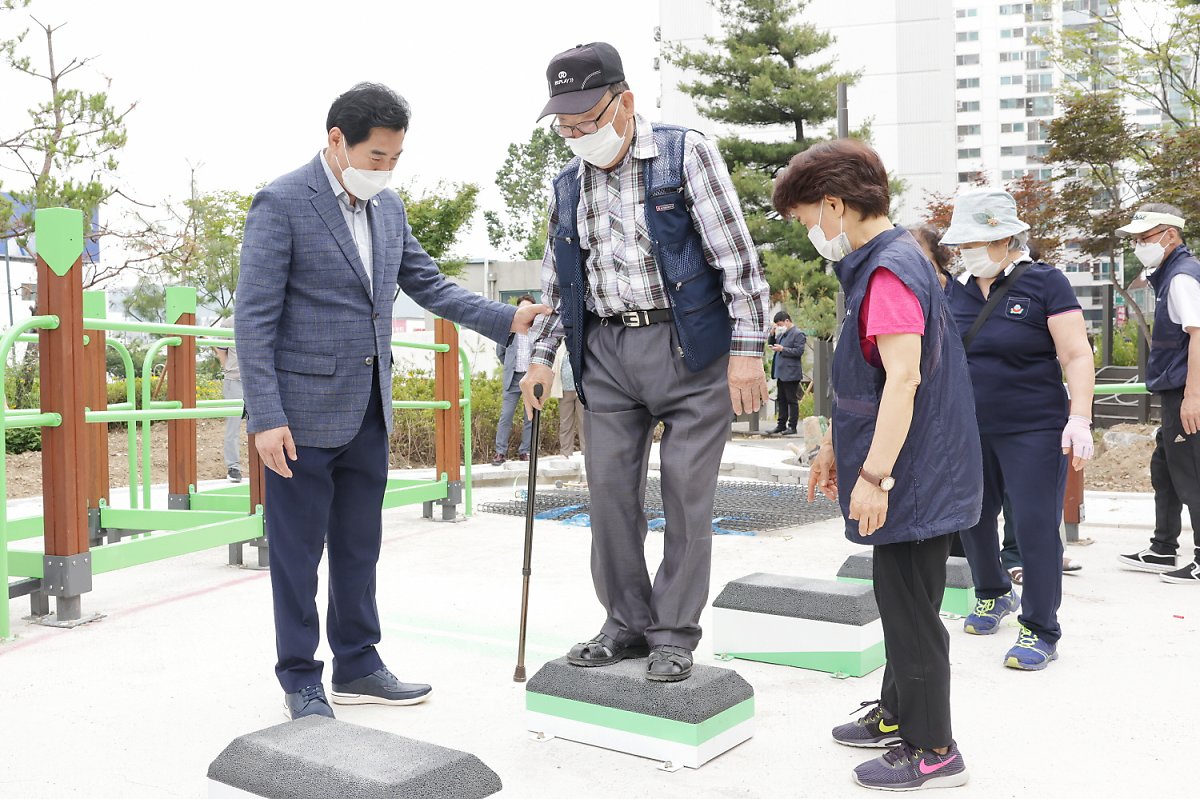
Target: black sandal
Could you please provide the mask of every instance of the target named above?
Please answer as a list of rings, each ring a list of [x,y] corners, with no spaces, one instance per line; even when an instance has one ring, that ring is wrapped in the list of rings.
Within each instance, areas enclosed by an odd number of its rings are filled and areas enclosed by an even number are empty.
[[[648,649],[645,643],[620,644],[602,632],[589,641],[576,644],[567,655],[567,659],[570,664],[583,667],[596,667],[612,665],[625,659],[647,657]]]
[[[647,678],[652,681],[665,682],[675,682],[687,679],[691,674],[693,663],[692,652],[683,647],[668,645],[660,645],[654,647],[650,653],[647,668]]]

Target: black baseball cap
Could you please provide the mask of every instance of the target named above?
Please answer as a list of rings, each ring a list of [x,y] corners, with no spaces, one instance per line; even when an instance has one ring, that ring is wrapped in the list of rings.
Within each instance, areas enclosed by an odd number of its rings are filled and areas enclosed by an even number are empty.
[[[551,114],[581,114],[592,108],[601,98],[609,85],[625,80],[621,59],[615,48],[605,42],[594,42],[589,44],[580,45],[554,56],[551,60],[546,73],[550,99],[539,116],[539,120]]]

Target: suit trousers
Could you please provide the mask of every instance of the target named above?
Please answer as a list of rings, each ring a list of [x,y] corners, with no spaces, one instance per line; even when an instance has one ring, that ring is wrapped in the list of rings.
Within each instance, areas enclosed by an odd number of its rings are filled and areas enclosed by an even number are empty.
[[[227,470],[236,467],[240,467],[240,460],[239,445],[241,440],[242,416],[236,416],[226,417],[223,441],[223,454]],[[228,399],[243,399],[243,389],[241,379],[225,377],[223,383],[223,398]]]
[[[949,555],[952,538],[951,534],[930,539],[877,546],[874,550],[873,585],[884,633],[886,662],[881,693],[881,704],[890,715],[898,718],[903,738],[914,747],[937,748],[948,746],[951,741],[949,635],[940,617],[940,608],[946,581],[946,560]]]
[[[267,468],[265,520],[269,538],[269,554],[277,649],[276,674],[285,692],[291,693],[321,681],[323,663],[314,658],[321,630],[316,602],[319,562],[327,550],[329,579],[326,633],[333,656],[333,683],[345,683],[369,674],[384,666],[375,648],[382,635],[376,602],[376,567],[381,547],[381,511],[388,470],[388,440],[376,370],[371,396],[358,433],[345,445],[333,448],[297,447],[297,459],[288,464],[294,476],[286,479]]]
[[[520,383],[526,372],[514,372],[509,384],[504,387],[501,412],[498,424],[495,442],[496,453],[500,455],[507,455],[513,422],[514,413],[520,410],[523,423],[522,433],[518,453],[522,455],[527,454],[530,448],[532,431],[532,421],[526,416],[521,395]]]
[[[583,421],[584,409],[576,391],[564,391],[563,396],[559,400],[559,432],[560,454],[568,458],[574,453],[576,440],[578,437],[579,451],[585,451],[585,434]]]
[[[733,414],[728,387],[728,355],[722,356],[700,372],[691,372],[677,352],[679,346],[673,325],[667,322],[633,329],[590,316],[586,334],[585,387],[587,397],[585,466],[591,495],[604,501],[593,502],[590,509],[593,544],[591,564],[595,590],[607,616],[601,631],[621,643],[645,641],[651,646],[667,644],[694,650],[702,635],[698,621],[708,598],[711,562],[713,501],[721,457]],[[645,550],[648,527],[644,507],[648,462],[655,427],[660,421],[664,427],[660,445],[661,487],[666,522],[661,563],[652,582],[648,575]]]

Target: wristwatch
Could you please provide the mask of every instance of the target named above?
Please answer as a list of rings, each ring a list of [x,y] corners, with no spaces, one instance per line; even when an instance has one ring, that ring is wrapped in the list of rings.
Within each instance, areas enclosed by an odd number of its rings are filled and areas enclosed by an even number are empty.
[[[859,476],[886,492],[890,491],[895,485],[895,479],[891,475],[880,477],[876,476],[867,471],[864,467],[860,467]]]

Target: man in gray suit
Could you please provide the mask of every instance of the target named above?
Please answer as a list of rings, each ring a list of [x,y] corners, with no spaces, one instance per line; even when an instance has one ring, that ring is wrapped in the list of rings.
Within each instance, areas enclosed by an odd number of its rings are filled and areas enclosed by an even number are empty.
[[[334,703],[404,705],[422,702],[432,688],[399,681],[385,666],[375,647],[381,638],[374,583],[382,533],[381,508],[388,470],[388,437],[392,422],[391,327],[393,302],[399,287],[425,308],[501,342],[512,332],[525,332],[544,305],[518,309],[477,296],[447,281],[414,237],[401,199],[385,188],[402,151],[410,116],[408,104],[392,90],[377,84],[359,84],[335,100],[327,116],[327,147],[303,167],[270,183],[256,195],[247,217],[242,249],[235,332],[242,373],[249,431],[266,466],[266,512],[278,660],[275,671],[283,688],[288,718],[333,714],[322,686],[322,663],[314,658],[318,642],[317,569],[325,548],[329,556],[327,637],[334,655],[332,681]]]
[[[520,383],[529,367],[531,348],[528,336],[523,334],[513,334],[506,343],[497,344],[496,353],[502,364],[502,407],[495,440],[495,454],[491,464],[498,465],[505,463],[513,419],[521,398]],[[532,422],[528,415],[523,413],[524,422],[518,454],[521,461],[528,460],[532,429]],[[525,294],[518,299],[517,308],[535,304],[532,296]]]

